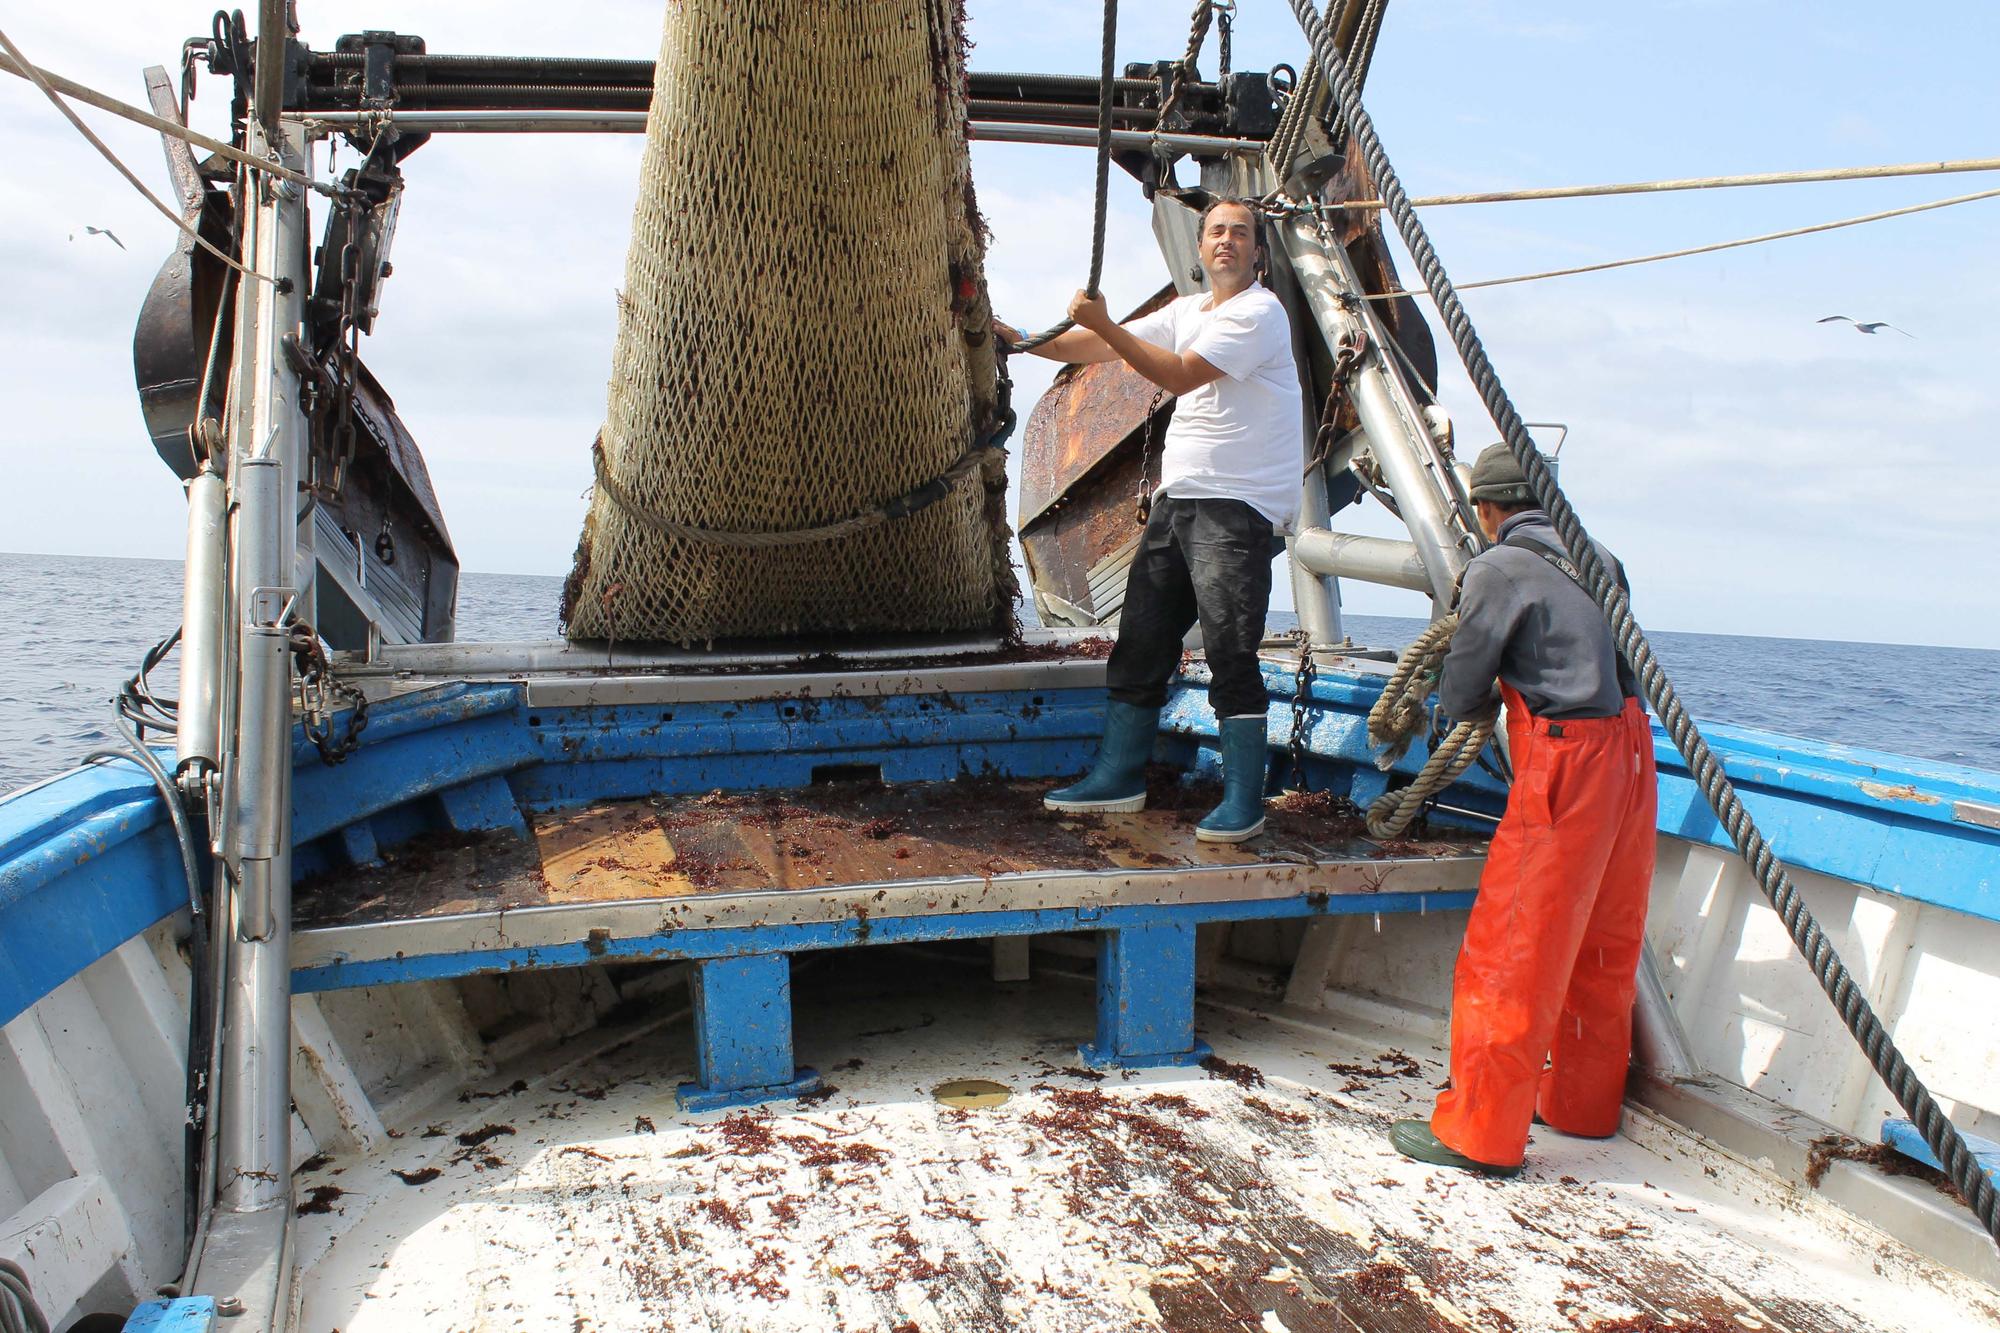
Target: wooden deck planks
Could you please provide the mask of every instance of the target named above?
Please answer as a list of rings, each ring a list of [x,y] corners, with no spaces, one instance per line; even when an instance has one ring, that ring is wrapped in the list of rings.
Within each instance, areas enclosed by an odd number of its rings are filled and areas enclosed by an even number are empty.
[[[1369,861],[1385,853],[1336,817],[1273,806],[1265,835],[1242,845],[1202,843],[1193,826],[1217,796],[1211,785],[1158,782],[1151,809],[1131,814],[1068,817],[1041,807],[1047,783],[983,779],[899,785],[840,783],[802,790],[624,800],[529,814],[531,841],[504,834],[430,834],[384,852],[378,864],[323,872],[299,884],[295,903],[301,925],[350,924],[514,907],[641,900],[946,878],[977,879],[1042,871],[1111,871]],[[1398,845],[1396,851],[1462,856],[1481,848],[1474,840]]]

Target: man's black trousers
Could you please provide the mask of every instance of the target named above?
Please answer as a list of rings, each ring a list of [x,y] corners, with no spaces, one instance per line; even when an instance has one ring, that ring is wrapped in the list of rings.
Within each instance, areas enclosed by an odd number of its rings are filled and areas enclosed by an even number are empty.
[[[1211,673],[1210,702],[1217,717],[1265,713],[1269,704],[1256,657],[1264,632],[1271,586],[1273,527],[1269,520],[1242,500],[1158,498],[1130,567],[1117,642],[1108,664],[1109,697],[1142,708],[1162,707],[1188,631],[1199,619],[1207,663]]]

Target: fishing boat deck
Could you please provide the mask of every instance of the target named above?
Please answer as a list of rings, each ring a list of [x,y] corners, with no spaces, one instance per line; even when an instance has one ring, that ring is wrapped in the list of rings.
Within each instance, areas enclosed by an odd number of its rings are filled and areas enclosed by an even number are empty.
[[[1088,979],[1041,972],[1033,984],[1002,985],[938,949],[826,953],[800,974],[799,1049],[831,1078],[811,1099],[725,1115],[676,1113],[671,1090],[693,1067],[684,1009],[503,1068],[373,1154],[315,1159],[298,1179],[301,1329],[392,1330],[420,1327],[779,1330],[1290,1330],[1295,1333],[1499,1330],[1523,1333],[1829,1333],[1981,1327],[2000,1322],[1995,1293],[1926,1261],[1834,1208],[1635,1110],[1620,1139],[1590,1143],[1536,1131],[1523,1176],[1495,1182],[1410,1163],[1385,1143],[1390,1119],[1423,1112],[1444,1072],[1440,1052],[1404,1032],[1324,1025],[1204,1003],[1198,1022],[1220,1056],[1208,1068],[1105,1075],[1077,1067],[1065,1033],[1091,1005]],[[1005,1086],[1004,1105],[960,1110],[933,1100],[939,1084],[970,1076]]]
[[[633,940],[647,941],[646,957],[696,956],[694,935],[738,929],[803,932],[775,947],[884,942],[900,930],[937,936],[1010,934],[1089,925],[1120,909],[1190,909],[1207,919],[1291,913],[1418,910],[1465,905],[1483,860],[1484,842],[1468,833],[1383,844],[1362,836],[1359,818],[1324,795],[1273,801],[1265,833],[1237,846],[1198,842],[1192,826],[1220,796],[1218,787],[1159,768],[1147,810],[1136,814],[1073,816],[1046,811],[1040,801],[1050,782],[986,778],[910,783],[833,781],[802,790],[650,797],[526,814],[526,837],[503,831],[427,835],[384,851],[377,863],[322,873],[299,884],[295,899],[298,962],[307,990],[385,979],[366,964],[403,964],[424,953],[495,954],[483,967],[519,965],[526,949],[543,965],[562,961],[552,950],[577,946],[577,962],[630,953]]]

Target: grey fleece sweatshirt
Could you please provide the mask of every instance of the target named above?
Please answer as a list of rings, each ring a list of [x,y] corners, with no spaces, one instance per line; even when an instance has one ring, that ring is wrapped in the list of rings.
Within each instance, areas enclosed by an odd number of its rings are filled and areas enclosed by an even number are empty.
[[[1534,509],[1509,517],[1499,530],[1499,542],[1469,562],[1459,602],[1460,621],[1443,666],[1438,691],[1441,711],[1458,721],[1487,710],[1498,700],[1496,678],[1519,690],[1534,715],[1554,719],[1615,716],[1623,707],[1615,645],[1601,610],[1588,594],[1537,552],[1503,545],[1516,532],[1562,553],[1562,541],[1543,510]],[[1599,552],[1624,581],[1617,561],[1600,546]]]

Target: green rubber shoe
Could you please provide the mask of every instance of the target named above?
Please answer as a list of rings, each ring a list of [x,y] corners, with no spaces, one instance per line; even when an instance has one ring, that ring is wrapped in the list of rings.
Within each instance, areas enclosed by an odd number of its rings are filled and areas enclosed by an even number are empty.
[[[1408,1119],[1397,1121],[1392,1125],[1389,1136],[1391,1143],[1407,1157],[1432,1165],[1449,1167],[1495,1177],[1511,1177],[1521,1172],[1521,1165],[1501,1166],[1480,1162],[1456,1151],[1437,1138],[1426,1120]]]

